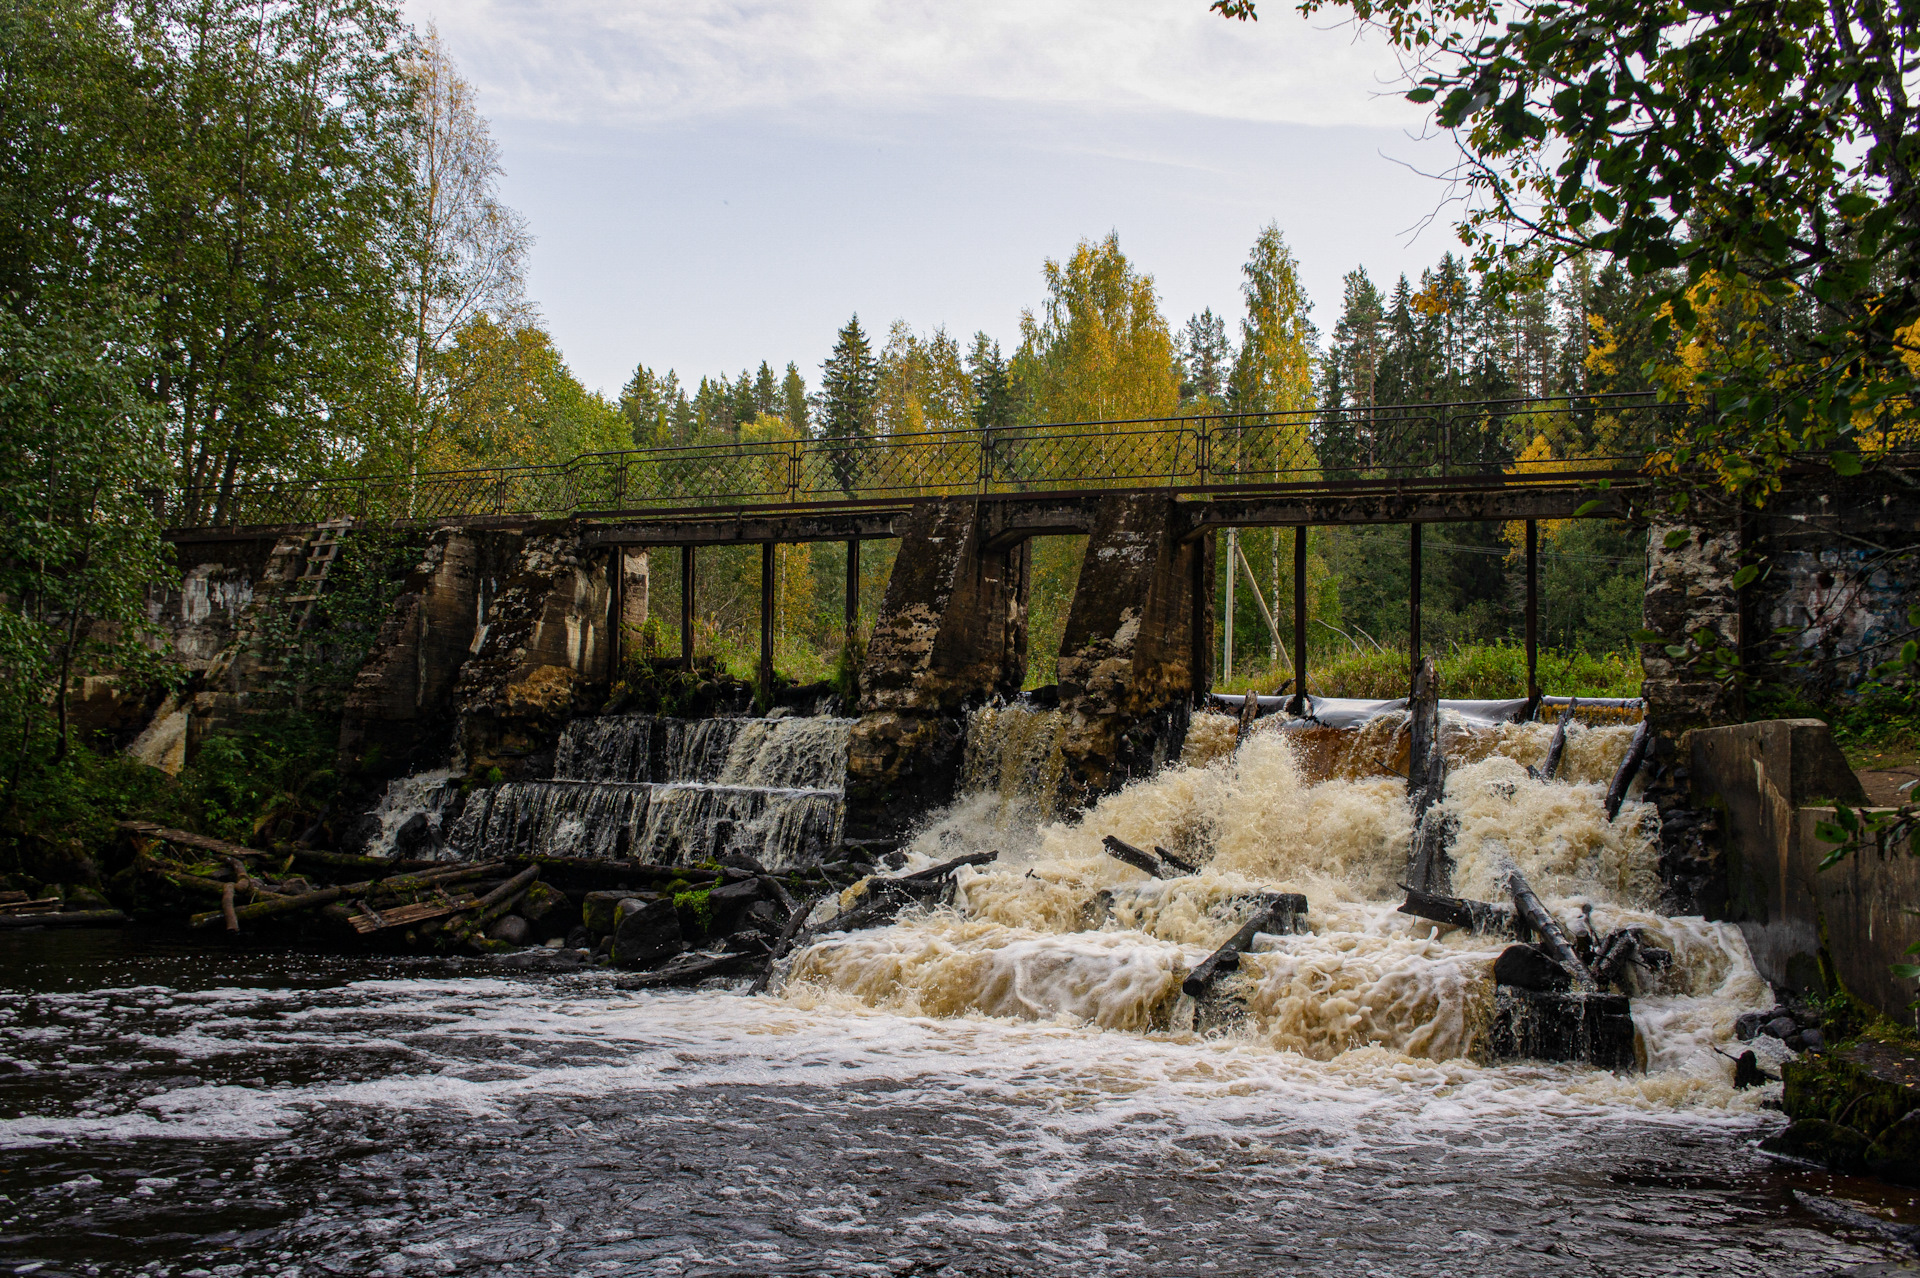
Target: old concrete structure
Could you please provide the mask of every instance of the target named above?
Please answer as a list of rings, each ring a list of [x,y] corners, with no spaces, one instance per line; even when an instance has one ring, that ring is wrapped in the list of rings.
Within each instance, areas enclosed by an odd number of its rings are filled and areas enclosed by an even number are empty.
[[[1082,806],[1178,756],[1196,693],[1207,690],[1206,662],[1211,643],[1212,573],[1210,536],[1182,540],[1174,501],[1159,493],[1105,495],[1097,507],[1059,655],[1059,708],[1066,719],[1060,741],[1064,762],[1061,798],[1067,808]]]
[[[860,673],[861,714],[850,741],[847,777],[847,831],[852,838],[896,836],[912,818],[952,796],[961,760],[965,711],[990,697],[1018,692],[1026,674],[1026,609],[1029,565],[1024,539],[989,549],[978,505],[971,501],[921,503],[904,521],[901,544]]]

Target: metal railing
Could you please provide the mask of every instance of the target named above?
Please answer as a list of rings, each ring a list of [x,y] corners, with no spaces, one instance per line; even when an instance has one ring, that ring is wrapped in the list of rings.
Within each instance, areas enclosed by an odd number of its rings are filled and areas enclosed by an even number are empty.
[[[198,526],[298,525],[345,517],[366,523],[496,516],[559,517],[577,513],[832,506],[859,502],[1088,489],[1167,489],[1196,492],[1573,482],[1637,469],[1690,409],[1644,394],[1260,413],[1233,413],[852,437],[711,443],[585,455],[560,464],[325,478],[267,478],[236,486],[218,518],[198,520]]]

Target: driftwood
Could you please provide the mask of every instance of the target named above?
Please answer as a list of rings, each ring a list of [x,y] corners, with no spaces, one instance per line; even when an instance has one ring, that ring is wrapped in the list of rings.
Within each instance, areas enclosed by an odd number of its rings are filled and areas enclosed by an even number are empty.
[[[997,850],[963,856],[893,879],[876,879],[875,882],[915,882],[929,880],[947,875],[962,867],[983,865],[995,861],[999,854]]]
[[[541,866],[530,865],[474,903],[474,913],[457,927],[451,939],[456,944],[467,940],[496,918],[508,912],[540,876]]]
[[[1183,874],[1188,875],[1199,873],[1200,868],[1198,864],[1187,860],[1176,855],[1163,847],[1156,845],[1153,849],[1154,854],[1164,863]]]
[[[237,884],[227,883],[222,886],[221,892],[220,909],[228,933],[238,933],[241,929],[235,908],[234,899]]]
[[[46,913],[16,914],[0,916],[0,930],[45,927],[97,926],[122,924],[128,921],[128,915],[117,909],[90,910]]]
[[[150,838],[177,845],[212,852],[223,857],[270,857],[272,853],[250,848],[198,834],[162,826],[155,823],[136,821],[120,821],[116,828],[133,835]]]
[[[1428,807],[1412,835],[1408,871],[1409,881],[1412,887],[1421,891],[1444,896],[1450,892],[1453,861],[1449,851],[1458,829],[1458,821],[1453,815],[1437,807]]]
[[[1571,697],[1568,705],[1560,715],[1544,761],[1539,770],[1538,776],[1541,781],[1551,781],[1559,766],[1566,744],[1568,729],[1576,713],[1579,700]]]
[[[1630,964],[1638,963],[1649,968],[1662,969],[1673,965],[1672,952],[1647,945],[1643,930],[1636,928],[1625,928],[1612,933],[1596,948],[1592,971],[1595,981],[1603,988],[1620,980]]]
[[[26,915],[59,911],[64,905],[63,898],[56,896],[11,902],[0,906],[0,915]]]
[[[1108,855],[1146,873],[1155,878],[1165,878],[1164,866],[1158,858],[1109,834],[1102,839]]]
[[[318,908],[342,899],[366,896],[377,887],[393,892],[427,888],[450,877],[457,877],[485,867],[459,867],[446,868],[439,876],[429,875],[394,876],[384,879],[373,879],[291,895],[273,896],[236,909],[238,921],[246,922],[289,912]],[[224,917],[221,910],[213,910],[193,915],[188,922],[192,928],[203,928]]]
[[[385,929],[410,925],[473,908],[478,900],[469,894],[456,897],[442,897],[437,900],[410,903],[378,909],[365,900],[355,902],[361,912],[350,915],[348,921],[358,933],[367,934]]]
[[[1259,710],[1257,694],[1250,688],[1246,693],[1239,716],[1238,729],[1235,745],[1236,749],[1248,740]]]
[[[1278,894],[1259,898],[1262,908],[1227,941],[1192,970],[1182,982],[1182,992],[1189,997],[1197,999],[1204,996],[1219,973],[1237,970],[1244,952],[1259,932],[1269,930],[1278,915],[1285,915],[1286,931],[1292,931],[1294,920],[1306,911],[1306,900],[1297,894]]]
[[[618,979],[614,982],[615,988],[626,990],[668,987],[695,983],[708,977],[736,973],[766,960],[764,956],[745,951],[675,961],[652,971]],[[750,992],[760,992],[757,987]]]
[[[1626,795],[1645,758],[1651,735],[1650,721],[1643,719],[1633,735],[1627,752],[1609,787],[1605,800],[1605,810],[1609,821],[1615,819]]]
[[[1502,858],[1500,868],[1518,913],[1539,937],[1539,944],[1570,973],[1576,990],[1589,993],[1597,991],[1599,987],[1593,975],[1579,957],[1558,922],[1539,900],[1516,865],[1509,858]]]
[[[1496,904],[1430,893],[1408,887],[1406,901],[1398,908],[1399,912],[1463,928],[1483,935],[1515,935],[1515,913],[1511,908]]]
[[[770,981],[774,965],[792,948],[804,925],[806,919],[828,894],[823,893],[810,899],[791,913],[783,930],[766,960],[766,966],[750,988],[749,993],[759,994],[765,991]]]

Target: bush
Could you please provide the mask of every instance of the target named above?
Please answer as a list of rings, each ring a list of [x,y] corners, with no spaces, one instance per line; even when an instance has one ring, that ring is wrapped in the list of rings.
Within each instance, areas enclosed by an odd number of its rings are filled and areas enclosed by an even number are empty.
[[[1525,646],[1507,643],[1458,645],[1445,654],[1436,654],[1443,696],[1450,699],[1506,699],[1526,696]],[[1551,695],[1638,697],[1643,675],[1637,659],[1618,653],[1598,654],[1542,648],[1538,658],[1538,676],[1543,691]],[[1308,686],[1313,695],[1373,699],[1406,697],[1411,663],[1405,650],[1391,648],[1352,654],[1320,664],[1309,663]],[[1288,686],[1291,675],[1283,669],[1242,668],[1231,683],[1215,685],[1219,691],[1239,693],[1249,689],[1267,691]]]

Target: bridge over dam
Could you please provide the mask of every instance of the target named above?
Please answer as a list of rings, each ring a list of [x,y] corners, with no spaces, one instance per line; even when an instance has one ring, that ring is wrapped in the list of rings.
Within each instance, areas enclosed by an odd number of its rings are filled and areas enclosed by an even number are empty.
[[[271,478],[173,496],[168,510],[183,583],[153,609],[196,677],[144,725],[135,751],[176,767],[206,734],[245,710],[276,665],[251,618],[276,606],[302,618],[326,592],[328,568],[349,529],[405,529],[423,550],[348,698],[341,739],[342,762],[395,775],[447,754],[508,777],[540,775],[567,720],[599,709],[648,615],[649,554],[678,556],[680,653],[654,662],[693,668],[700,549],[757,544],[761,549],[759,688],[773,689],[778,545],[805,542],[846,543],[848,634],[856,629],[861,545],[889,538],[899,544],[860,666],[847,766],[847,834],[882,840],[952,792],[965,711],[1025,685],[1031,539],[1062,534],[1089,539],[1059,653],[1063,801],[1081,806],[1178,752],[1191,706],[1214,685],[1215,583],[1230,571],[1232,529],[1294,528],[1293,701],[1307,688],[1306,529],[1320,525],[1407,524],[1413,566],[1408,617],[1413,663],[1421,656],[1419,561],[1425,524],[1498,520],[1524,522],[1529,705],[1537,703],[1537,521],[1582,518],[1631,519],[1651,527],[1647,618],[1666,634],[1712,629],[1738,648],[1755,606],[1728,583],[1756,528],[1707,529],[1669,548],[1646,461],[1682,428],[1688,408],[1642,396],[1588,396],[1280,414],[1229,414],[864,437],[751,440],[593,455],[550,466],[316,479]],[[1647,662],[1649,711],[1680,726],[1729,718],[1725,687],[1654,654]],[[1839,505],[1812,489],[1778,503],[1782,553],[1827,554]]]

